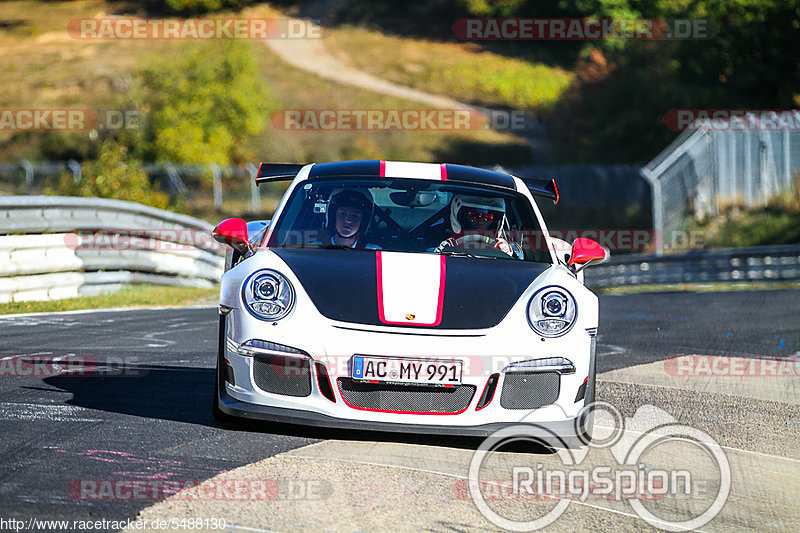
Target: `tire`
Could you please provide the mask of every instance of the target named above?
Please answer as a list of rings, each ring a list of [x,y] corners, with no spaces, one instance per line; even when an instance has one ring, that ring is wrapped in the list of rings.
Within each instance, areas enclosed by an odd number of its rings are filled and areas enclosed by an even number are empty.
[[[215,420],[219,422],[229,422],[236,419],[233,417],[223,412],[219,406],[220,392],[222,381],[221,369],[224,356],[226,331],[226,315],[220,315],[219,330],[218,355],[216,360],[215,377],[212,402],[212,415]]]

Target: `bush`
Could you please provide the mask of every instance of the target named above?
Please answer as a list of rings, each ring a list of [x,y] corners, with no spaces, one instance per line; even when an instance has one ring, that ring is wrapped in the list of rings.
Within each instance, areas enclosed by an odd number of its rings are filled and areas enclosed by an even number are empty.
[[[55,188],[47,187],[45,193],[54,195],[109,198],[130,201],[166,210],[171,204],[168,196],[151,185],[147,174],[140,162],[129,159],[126,147],[107,139],[100,147],[97,160],[82,164],[82,177],[76,184],[71,173],[62,174]]]
[[[251,0],[166,0],[166,7],[172,12],[186,15],[217,11],[224,9],[238,9],[252,3]]]
[[[272,106],[269,93],[263,83],[249,43],[229,41],[184,44],[177,57],[159,58],[143,68],[138,76],[134,99],[146,117],[137,144],[140,155],[147,161],[199,164],[216,163],[223,166],[250,159],[238,148],[247,137],[257,134],[263,129]]]

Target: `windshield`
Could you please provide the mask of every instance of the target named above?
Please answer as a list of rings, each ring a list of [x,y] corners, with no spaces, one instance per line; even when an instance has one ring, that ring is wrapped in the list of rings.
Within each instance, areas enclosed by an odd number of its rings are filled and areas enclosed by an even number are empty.
[[[347,248],[355,250],[375,250],[472,256],[477,257],[551,263],[535,213],[527,198],[515,192],[480,186],[438,181],[425,181],[413,179],[336,178],[309,181],[294,190],[273,230],[268,246],[302,248]]]

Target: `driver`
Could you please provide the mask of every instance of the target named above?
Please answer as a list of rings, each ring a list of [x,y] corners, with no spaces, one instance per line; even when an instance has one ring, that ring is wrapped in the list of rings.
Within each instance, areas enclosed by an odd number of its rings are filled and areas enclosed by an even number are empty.
[[[440,251],[446,247],[461,249],[472,247],[483,247],[492,246],[511,256],[515,256],[515,250],[506,239],[500,237],[505,225],[505,203],[503,199],[497,198],[488,198],[460,195],[454,195],[450,207],[450,220],[453,236],[445,240],[437,247],[436,251]]]
[[[330,244],[355,248],[377,248],[362,242],[361,237],[368,229],[373,214],[374,206],[370,193],[352,189],[345,189],[331,195],[326,213],[326,229],[330,235]]]

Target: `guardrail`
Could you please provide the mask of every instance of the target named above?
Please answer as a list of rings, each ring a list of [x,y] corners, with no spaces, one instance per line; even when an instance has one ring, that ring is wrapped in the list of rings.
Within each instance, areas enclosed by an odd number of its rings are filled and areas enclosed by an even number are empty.
[[[211,238],[211,225],[202,220],[125,201],[90,198],[38,196],[0,197],[0,302],[55,299],[94,294],[118,289],[125,285],[137,283],[207,287],[215,286],[223,270],[225,249]]]
[[[800,244],[789,245],[690,251],[663,255],[649,254],[641,254],[612,258],[608,263],[587,268],[585,272],[585,284],[592,288],[601,288],[628,285],[680,283],[794,280],[800,280]]]

